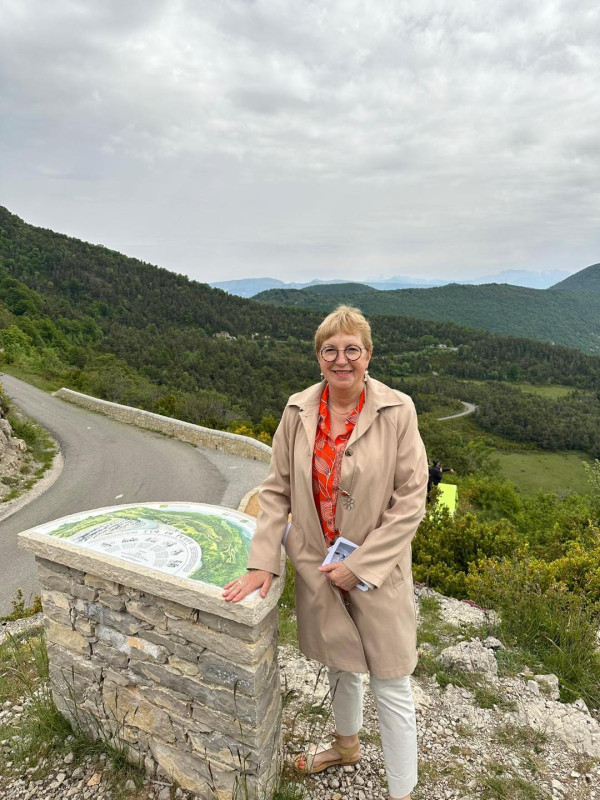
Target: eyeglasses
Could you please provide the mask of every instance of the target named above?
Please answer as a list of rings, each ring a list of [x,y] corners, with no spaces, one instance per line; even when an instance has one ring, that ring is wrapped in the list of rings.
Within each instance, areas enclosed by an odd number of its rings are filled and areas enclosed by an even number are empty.
[[[367,349],[354,345],[350,345],[342,350],[340,350],[332,346],[326,346],[319,352],[324,361],[328,362],[332,362],[336,360],[339,352],[343,352],[345,357],[349,361],[356,361],[361,357],[362,351]]]

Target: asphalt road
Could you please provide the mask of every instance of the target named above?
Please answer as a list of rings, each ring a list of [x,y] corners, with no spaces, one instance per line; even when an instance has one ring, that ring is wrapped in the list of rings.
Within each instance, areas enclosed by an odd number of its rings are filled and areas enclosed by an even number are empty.
[[[48,430],[59,444],[65,464],[58,478],[44,493],[36,497],[33,489],[31,502],[2,520],[0,511],[0,616],[12,611],[11,601],[20,587],[28,600],[39,592],[33,556],[17,547],[17,534],[44,522],[84,510],[106,506],[144,501],[186,501],[203,502],[236,508],[245,493],[260,483],[267,474],[268,464],[193,446],[165,436],[121,423],[62,401],[24,382],[5,374],[0,378],[6,394],[28,415]]]
[[[465,410],[461,412],[448,416],[438,418],[438,421],[442,421],[456,418],[471,414],[476,410],[477,406],[471,403],[464,401],[460,401],[465,408]]]

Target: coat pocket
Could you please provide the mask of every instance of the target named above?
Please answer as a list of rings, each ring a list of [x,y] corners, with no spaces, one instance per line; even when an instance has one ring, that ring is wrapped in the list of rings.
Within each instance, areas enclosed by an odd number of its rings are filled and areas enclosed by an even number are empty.
[[[296,524],[293,522],[289,522],[287,526],[283,541],[284,548],[292,563],[296,566],[299,555],[302,549],[303,533],[302,529]]]
[[[403,583],[405,579],[401,568],[399,564],[396,564],[391,573],[390,577],[392,588],[395,588]]]

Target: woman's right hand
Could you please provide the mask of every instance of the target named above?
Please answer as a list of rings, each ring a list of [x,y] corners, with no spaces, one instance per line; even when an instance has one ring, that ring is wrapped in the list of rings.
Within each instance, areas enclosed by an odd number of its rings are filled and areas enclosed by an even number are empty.
[[[261,598],[265,598],[272,584],[274,574],[264,570],[250,570],[239,578],[232,581],[225,585],[222,596],[228,602],[239,602],[252,592],[260,588],[260,594]]]

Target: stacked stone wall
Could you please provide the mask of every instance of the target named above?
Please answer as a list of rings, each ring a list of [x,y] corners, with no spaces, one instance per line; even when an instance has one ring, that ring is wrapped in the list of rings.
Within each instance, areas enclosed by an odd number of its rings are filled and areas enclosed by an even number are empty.
[[[55,392],[55,396],[77,405],[106,415],[121,422],[156,431],[192,444],[223,451],[254,460],[269,462],[271,457],[271,447],[249,437],[208,428],[143,410],[103,400],[65,388],[62,388]]]
[[[277,611],[275,607],[254,626],[180,604],[90,573],[37,557],[41,585],[52,687],[55,703],[74,725],[93,736],[123,742],[132,761],[141,763],[153,774],[168,776],[201,798],[270,797],[279,751],[280,695],[276,653]]]

